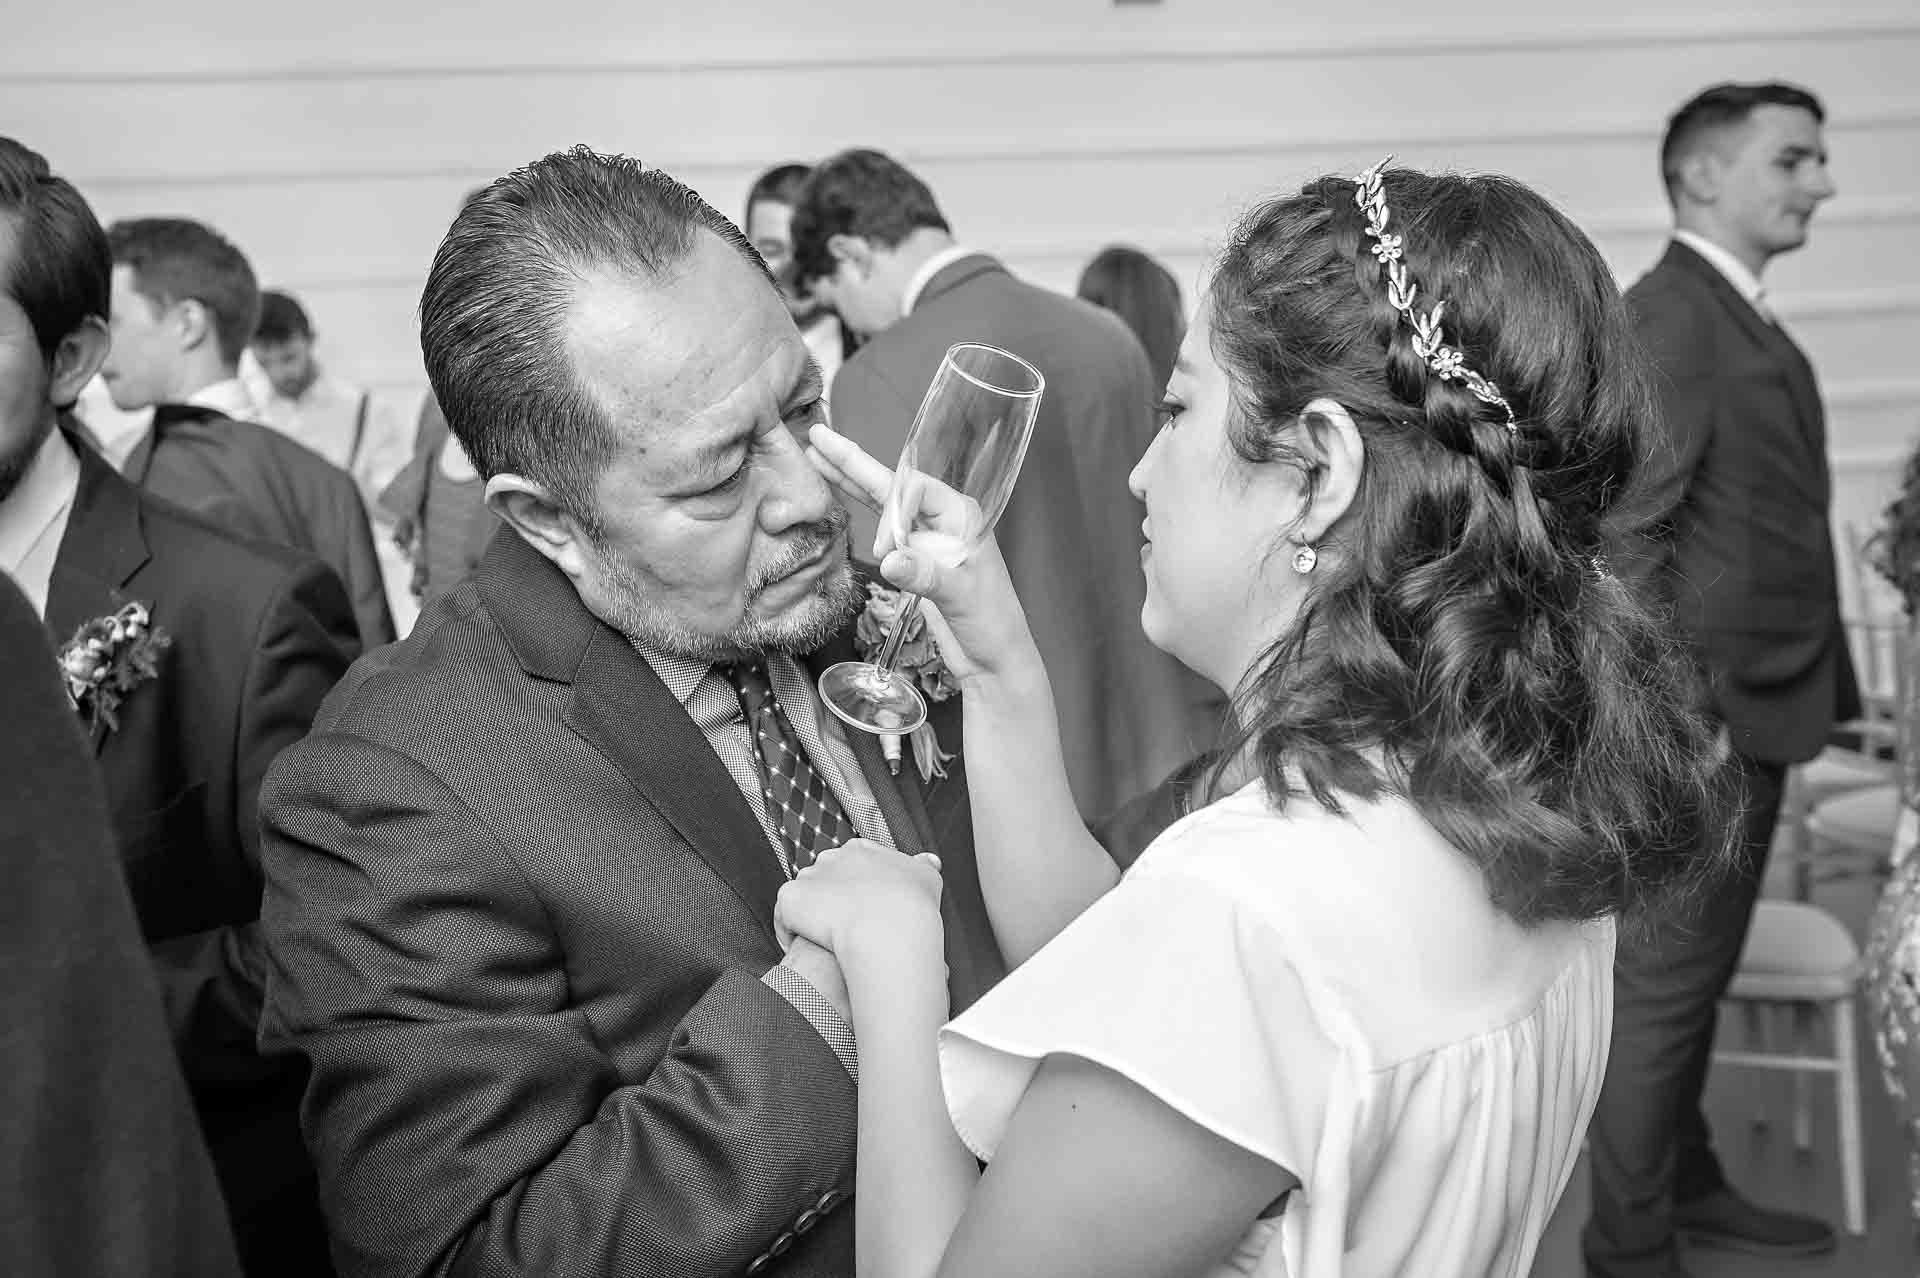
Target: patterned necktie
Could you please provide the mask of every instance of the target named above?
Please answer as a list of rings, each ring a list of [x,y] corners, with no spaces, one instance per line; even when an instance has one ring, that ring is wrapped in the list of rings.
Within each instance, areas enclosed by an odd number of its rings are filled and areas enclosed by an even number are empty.
[[[738,694],[752,737],[767,809],[778,828],[792,872],[810,865],[820,851],[839,846],[856,836],[855,829],[824,780],[811,766],[797,737],[777,701],[765,664],[757,662],[716,667]]]

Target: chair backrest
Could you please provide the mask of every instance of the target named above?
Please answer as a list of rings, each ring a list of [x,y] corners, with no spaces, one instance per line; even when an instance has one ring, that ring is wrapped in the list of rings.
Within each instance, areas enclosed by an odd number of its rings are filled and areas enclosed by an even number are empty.
[[[1920,680],[1912,677],[1920,660],[1920,625],[1909,619],[1899,630],[1895,667],[1896,688],[1895,715],[1896,751],[1901,802],[1891,855],[1892,863],[1897,867],[1920,839]]]

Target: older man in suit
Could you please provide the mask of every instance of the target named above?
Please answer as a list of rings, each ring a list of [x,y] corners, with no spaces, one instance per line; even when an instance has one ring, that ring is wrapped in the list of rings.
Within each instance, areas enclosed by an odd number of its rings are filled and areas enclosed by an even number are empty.
[[[134,488],[58,420],[106,355],[110,264],[105,236],[78,192],[17,143],[0,143],[0,372],[0,568],[17,581],[59,644],[86,624],[141,604],[161,645],[109,693],[77,697],[94,764],[104,784],[110,823],[180,1055],[251,1274],[328,1273],[313,1180],[296,1128],[299,1070],[261,1058],[254,1043],[261,993],[258,789],[274,754],[304,733],[321,702],[358,650],[351,610],[335,575],[311,556],[238,539]]]
[[[1713,1153],[1700,1104],[1719,1001],[1738,961],[1765,866],[1788,766],[1818,754],[1836,721],[1857,714],[1857,695],[1839,612],[1829,521],[1830,488],[1823,411],[1812,368],[1768,307],[1760,277],[1769,259],[1802,246],[1814,208],[1832,195],[1818,99],[1790,85],[1716,85],[1680,108],[1668,126],[1661,160],[1677,228],[1663,260],[1627,294],[1642,339],[1658,368],[1667,436],[1652,458],[1651,500],[1657,519],[1641,565],[1672,592],[1677,626],[1711,677],[1714,704],[1745,787],[1739,868],[1692,909],[1621,949],[1616,968],[1616,1020],[1607,1078],[1591,1130],[1595,1207],[1584,1238],[1589,1272],[1601,1278],[1684,1275],[1675,1235],[1710,1245],[1776,1255],[1808,1255],[1832,1248],[1832,1231],[1820,1221],[1750,1203],[1729,1186]]]
[[[955,1005],[966,1005],[1002,972],[976,881],[964,777],[891,776],[874,738],[842,729],[816,698],[816,669],[848,654],[856,589],[840,507],[794,434],[819,417],[819,376],[766,268],[738,231],[687,187],[630,160],[575,149],[506,176],[463,208],[439,250],[423,298],[423,346],[435,393],[504,523],[473,577],[429,606],[407,639],[357,664],[304,744],[282,757],[266,793],[270,973],[264,1041],[305,1055],[313,1069],[306,1113],[338,1261],[351,1274],[848,1274],[856,1064],[838,970],[822,950],[778,947],[771,919],[779,885],[823,849],[857,835],[945,860],[948,960]],[[958,714],[948,701],[940,732],[957,747]]]
[[[960,246],[925,183],[891,158],[874,150],[850,150],[818,165],[799,195],[792,223],[795,276],[868,340],[843,367],[834,384],[833,425],[888,464],[899,455],[924,390],[951,344],[980,341],[1010,350],[1037,366],[1048,382],[1025,467],[996,533],[1052,680],[1070,778],[1081,814],[1095,818],[1149,787],[1212,740],[1219,702],[1212,689],[1147,642],[1139,625],[1145,587],[1139,564],[1141,508],[1128,491],[1128,475],[1158,428],[1152,406],[1160,396],[1139,343],[1111,312],[1019,281],[995,258]],[[856,547],[870,546],[874,528],[871,516],[855,515]]]

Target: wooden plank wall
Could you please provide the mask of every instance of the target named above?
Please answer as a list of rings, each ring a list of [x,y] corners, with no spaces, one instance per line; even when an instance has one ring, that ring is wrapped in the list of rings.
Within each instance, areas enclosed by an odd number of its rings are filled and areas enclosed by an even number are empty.
[[[1453,4],[1177,0],[1117,6],[1104,0],[995,0],[967,5],[894,0],[668,5],[637,0],[473,0],[458,8],[369,0],[285,7],[236,0],[78,1],[9,15],[0,49],[0,130],[30,141],[79,182],[104,216],[178,212],[214,221],[247,249],[264,281],[291,288],[310,303],[332,364],[394,398],[416,398],[423,384],[414,325],[419,288],[434,245],[463,193],[517,163],[574,141],[628,151],[684,177],[728,213],[762,166],[861,143],[891,149],[925,175],[967,243],[999,252],[1030,278],[1069,288],[1085,258],[1110,241],[1132,242],[1164,256],[1191,286],[1233,213],[1252,198],[1325,170],[1353,171],[1391,150],[1409,164],[1507,171],[1552,193],[1593,235],[1625,281],[1658,255],[1667,223],[1654,152],[1666,112],[1697,88],[1718,79],[1784,77],[1825,97],[1838,195],[1818,217],[1809,249],[1776,263],[1768,281],[1780,312],[1815,358],[1829,399],[1840,521],[1870,519],[1920,421],[1920,91],[1920,13],[1909,4],[1620,0],[1608,5],[1471,0]]]

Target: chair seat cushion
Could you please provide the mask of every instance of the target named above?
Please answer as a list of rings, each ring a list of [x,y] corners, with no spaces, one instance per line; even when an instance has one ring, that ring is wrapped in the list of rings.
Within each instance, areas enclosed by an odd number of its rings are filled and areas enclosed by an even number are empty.
[[[1727,996],[1734,999],[1823,1001],[1845,997],[1853,991],[1859,975],[1860,951],[1851,933],[1835,916],[1816,906],[1792,901],[1762,900],[1756,905],[1750,931]]]
[[[1807,827],[1814,836],[1852,848],[1869,851],[1890,849],[1899,809],[1899,794],[1896,785],[1881,785],[1834,795],[1816,804],[1808,817]]]
[[[1809,807],[1830,796],[1886,783],[1893,774],[1894,766],[1891,761],[1875,758],[1853,750],[1829,746],[1813,759],[1795,767],[1790,789],[1803,806]]]

